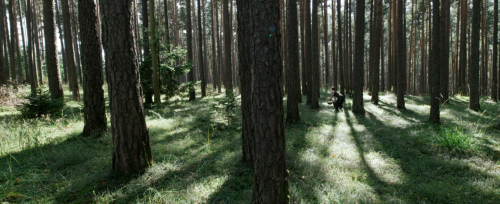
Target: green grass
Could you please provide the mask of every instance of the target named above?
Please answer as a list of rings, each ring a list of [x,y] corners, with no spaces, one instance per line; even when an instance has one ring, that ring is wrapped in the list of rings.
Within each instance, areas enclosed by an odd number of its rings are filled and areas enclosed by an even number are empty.
[[[468,97],[456,97],[441,107],[442,126],[427,124],[429,110],[428,97],[406,96],[406,111],[398,111],[395,104],[396,98],[393,94],[381,94],[380,106],[369,103],[369,95],[364,95],[366,115],[355,115],[349,110],[353,101],[347,98],[346,111],[337,112],[325,102],[329,94],[324,92],[320,101],[321,110],[314,111],[304,104],[299,105],[302,123],[286,126],[287,163],[291,176],[290,181],[291,199],[292,203],[500,203],[500,118],[500,105],[481,99],[482,112],[477,113],[467,108]],[[155,164],[144,174],[134,178],[117,178],[111,174],[112,139],[109,133],[100,138],[82,138],[78,136],[83,128],[82,102],[68,101],[61,116],[53,116],[29,120],[22,119],[16,109],[8,106],[0,107],[0,202],[52,203],[250,203],[252,191],[252,168],[241,164],[241,113],[237,110],[235,119],[229,126],[223,113],[219,113],[212,109],[222,95],[212,95],[189,103],[186,98],[176,98],[163,105],[145,110]],[[66,87],[66,99],[72,98]]]

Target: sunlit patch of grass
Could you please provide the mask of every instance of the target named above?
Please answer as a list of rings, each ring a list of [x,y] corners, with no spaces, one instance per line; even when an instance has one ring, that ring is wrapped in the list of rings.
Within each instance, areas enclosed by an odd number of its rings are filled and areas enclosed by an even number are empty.
[[[223,115],[211,109],[224,94],[212,95],[200,100],[198,91],[197,100],[189,102],[185,96],[175,97],[145,110],[151,140],[154,163],[145,173],[129,179],[115,178],[111,171],[112,138],[109,133],[100,138],[82,138],[78,136],[83,127],[82,102],[71,101],[71,94],[64,86],[68,103],[63,114],[28,121],[20,119],[16,110],[9,107],[0,107],[0,187],[0,202],[59,203],[250,203],[252,194],[252,167],[239,163],[241,156],[241,115],[237,110],[235,122],[229,125]],[[439,136],[439,129],[427,123],[429,108],[427,96],[406,96],[406,111],[396,110],[396,96],[391,93],[380,94],[380,105],[371,104],[369,95],[364,96],[366,115],[356,115],[351,112],[352,100],[347,98],[344,111],[337,112],[323,101],[330,92],[322,92],[319,111],[313,110],[304,103],[299,104],[302,123],[286,125],[287,166],[290,172],[291,203],[489,203],[500,203],[500,131],[493,127],[498,121],[500,105],[481,100],[483,112],[476,114],[467,112],[468,98],[461,96],[452,98],[449,103],[441,106],[442,127],[460,126],[465,134],[472,134],[477,148],[474,153],[464,156],[435,143],[435,137]]]

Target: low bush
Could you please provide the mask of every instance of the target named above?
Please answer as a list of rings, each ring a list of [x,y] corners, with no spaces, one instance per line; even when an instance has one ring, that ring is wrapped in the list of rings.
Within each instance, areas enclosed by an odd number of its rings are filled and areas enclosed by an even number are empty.
[[[46,90],[42,87],[38,87],[35,92],[27,96],[22,97],[28,101],[23,103],[17,107],[21,113],[23,117],[28,118],[32,118],[41,117],[48,114],[52,114],[57,112],[61,110],[64,105],[64,99],[53,99],[50,94],[48,90]]]

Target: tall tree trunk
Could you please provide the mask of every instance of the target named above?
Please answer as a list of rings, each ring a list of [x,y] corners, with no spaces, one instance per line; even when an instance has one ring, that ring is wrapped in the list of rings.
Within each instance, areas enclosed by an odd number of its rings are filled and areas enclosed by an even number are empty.
[[[338,87],[337,90],[339,90],[344,95],[345,86],[344,69],[343,62],[343,58],[344,52],[343,54],[342,37],[342,30],[341,11],[340,6],[341,8],[341,0],[338,0],[337,5],[337,15],[338,25],[337,29],[338,32],[337,36],[338,54],[338,76],[340,80],[340,90]]]
[[[404,4],[403,0],[398,0],[397,6],[398,10],[397,17],[397,107],[400,111],[405,109],[405,103],[404,99],[405,89],[404,85],[405,83],[405,73],[406,65],[405,58],[406,52],[404,34],[404,30],[405,28],[403,24],[404,14]]]
[[[468,79],[469,86],[470,100],[469,109],[476,111],[480,110],[479,97],[479,43],[480,15],[481,9],[480,4],[481,0],[473,0],[472,17],[472,22],[471,45],[471,50],[469,68],[469,81]]]
[[[307,95],[307,89],[308,91],[307,84],[307,65],[308,67],[307,60],[307,53],[309,53],[305,50],[307,49],[306,42],[305,26],[306,14],[305,8],[306,0],[300,0],[300,22],[301,42],[301,57],[302,63],[301,75],[302,91],[302,95],[308,96]]]
[[[421,61],[419,86],[419,94],[423,95],[425,92],[425,61],[426,51],[425,44],[426,46],[425,39],[426,39],[425,32],[425,11],[426,13],[425,5],[424,1],[422,1],[421,8],[421,21],[422,23],[421,28],[420,45]]]
[[[466,0],[462,0],[461,3],[461,12],[460,39],[460,52],[459,73],[459,79],[458,83],[459,89],[459,93],[464,94],[466,93],[465,81],[465,77],[467,61],[467,48],[466,50],[467,44],[467,2]]]
[[[32,63],[28,57],[31,57],[31,53],[29,56],[28,54],[25,39],[23,17],[22,13],[23,13],[21,6],[23,5],[25,8],[25,14],[27,14],[27,11],[25,1],[21,2],[22,1],[18,0],[18,7],[17,7],[19,14],[19,22],[21,33],[22,44],[23,52],[24,70],[26,73],[26,78],[24,77],[23,68],[19,67],[18,71],[18,75],[21,76],[19,80],[23,81],[26,79],[28,83],[32,84],[31,75],[30,73],[31,69],[31,63]],[[30,23],[28,18],[26,18],[26,19],[26,24]],[[29,32],[27,32],[27,35],[29,35]]]
[[[26,66],[26,70],[29,70],[29,76],[31,87],[31,93],[34,94],[36,93],[36,89],[38,88],[38,84],[36,72],[36,68],[34,66],[34,62],[32,52],[33,54],[33,44],[32,25],[32,10],[31,8],[32,4],[31,0],[27,0],[26,11],[25,9],[26,14],[27,36],[28,46],[27,57],[25,54],[25,59],[27,58],[28,63]]]
[[[430,84],[431,99],[430,100],[431,105],[430,116],[429,120],[433,123],[440,123],[440,114],[439,110],[440,100],[440,76],[442,72],[439,70],[444,68],[440,67],[443,65],[440,59],[443,56],[441,48],[441,45],[443,45],[442,36],[440,36],[445,34],[441,32],[442,23],[445,21],[441,21],[440,16],[440,0],[433,0],[433,9],[432,7],[433,16],[432,25],[433,23],[432,31],[432,35],[431,44],[432,46],[430,54],[431,57],[431,61],[429,69],[430,80],[429,85]]]
[[[252,73],[251,56],[246,52],[251,50],[249,41],[250,37],[249,33],[251,29],[250,24],[252,19],[249,12],[244,10],[249,8],[249,0],[242,0],[237,3],[237,10],[238,30],[238,34],[237,38],[238,42],[238,49],[245,52],[238,52],[239,68],[239,73],[241,84],[241,100],[242,122],[242,161],[245,163],[249,163],[253,165],[254,153],[254,135],[252,121]]]
[[[64,83],[68,83],[68,72],[67,67],[68,67],[67,63],[66,54],[66,50],[64,44],[64,39],[63,41],[64,35],[63,30],[61,24],[61,16],[59,10],[59,5],[57,0],[56,3],[56,21],[58,26],[59,32],[59,37],[61,48],[61,54],[63,59],[63,63],[64,79],[63,77]],[[71,91],[71,87],[70,85],[70,89]]]
[[[143,38],[144,60],[143,64],[141,67],[141,75],[143,79],[141,82],[143,87],[145,98],[145,105],[150,106],[153,102],[153,92],[154,94],[153,85],[153,70],[151,62],[152,62],[151,57],[149,30],[149,13],[148,4],[149,0],[142,0],[142,12],[143,34]]]
[[[10,33],[11,41],[9,50],[10,54],[11,72],[11,79],[14,84],[15,89],[17,86],[18,80],[17,71],[16,73],[17,66],[21,66],[20,63],[17,63],[16,58],[16,54],[19,49],[18,46],[19,45],[18,40],[17,17],[15,8],[15,0],[9,0],[9,11],[10,29]]]
[[[382,40],[381,35],[383,31],[382,24],[383,15],[382,10],[382,0],[377,0],[375,1],[374,10],[374,36],[373,34],[374,39],[373,43],[374,47],[373,60],[373,69],[372,86],[373,84],[372,91],[372,97],[371,102],[374,104],[378,104],[379,100],[379,88],[380,90],[379,81],[380,83],[379,77],[380,67],[379,69],[380,63],[380,47]]]
[[[90,136],[99,135],[107,131],[107,123],[103,85],[103,72],[102,61],[101,40],[98,31],[98,16],[96,3],[92,0],[78,0],[78,12],[81,41],[81,52],[83,73],[84,107],[84,123],[83,136]]]
[[[60,71],[57,52],[56,41],[56,32],[54,18],[54,0],[43,0],[43,14],[45,39],[46,49],[46,56],[45,63],[48,76],[49,84],[49,90],[51,94],[52,98],[60,98],[64,100],[63,88],[62,88]]]
[[[79,31],[78,30],[78,23],[76,22],[75,11],[73,0],[71,0],[71,11],[70,9],[71,16],[72,32],[74,49],[74,53],[76,65],[75,67],[77,72],[77,76],[79,77],[80,83],[81,85],[83,81],[83,79],[80,63],[80,53],[78,42]]]
[[[493,52],[492,61],[493,59],[492,66],[491,79],[492,83],[491,88],[491,98],[494,102],[498,100],[497,90],[498,92],[498,82],[497,78],[498,62],[498,0],[494,0],[494,14],[493,35]]]
[[[212,74],[213,92],[215,92],[217,88],[218,76],[219,76],[218,71],[217,54],[216,47],[218,43],[217,44],[216,37],[217,33],[216,28],[217,27],[216,20],[217,17],[215,13],[216,6],[216,2],[212,0],[211,3],[211,7],[212,33],[212,69],[213,67]]]
[[[75,61],[73,46],[73,36],[71,35],[72,31],[70,19],[69,3],[68,1],[70,0],[62,0],[63,23],[64,33],[65,33],[64,38],[65,43],[66,47],[66,56],[68,65],[69,79],[70,84],[73,94],[73,100],[78,101],[79,101],[80,97],[77,79]]]
[[[105,51],[107,75],[108,80],[109,98],[111,117],[111,124],[113,143],[113,152],[112,169],[116,174],[128,176],[145,171],[145,169],[153,164],[149,134],[146,124],[143,105],[142,101],[138,62],[135,50],[135,43],[132,25],[132,9],[131,0],[100,0],[100,6],[103,12],[102,25],[102,39]]]
[[[440,21],[441,19],[440,29],[439,33],[441,34],[439,40],[441,44],[440,49],[440,53],[435,53],[441,55],[438,61],[434,62],[441,63],[440,68],[440,91],[443,103],[448,101],[449,95],[449,79],[450,81],[449,74],[449,61],[450,49],[449,47],[450,43],[449,39],[450,39],[449,33],[450,15],[450,4],[449,0],[442,0],[441,11],[441,16]]]
[[[254,129],[253,133],[254,141],[254,176],[253,195],[252,199],[253,203],[288,203],[289,196],[288,181],[288,176],[286,163],[283,112],[282,102],[281,73],[282,69],[280,51],[280,26],[273,26],[270,30],[270,25],[279,25],[279,2],[277,0],[268,2],[264,4],[246,0],[242,0],[237,2],[243,6],[238,12],[248,12],[247,15],[252,24],[247,29],[249,34],[246,39],[248,43],[255,46],[249,46],[248,50],[240,50],[240,52],[248,53],[252,72],[252,93],[251,97],[252,105],[251,116]],[[265,47],[268,49],[261,49]]]
[[[331,9],[332,15],[332,60],[333,58],[332,63],[333,79],[331,82],[333,87],[337,87],[338,86],[337,81],[338,78],[337,73],[337,58],[336,45],[335,22],[335,15],[336,17],[335,8],[335,0],[332,0],[331,7],[333,8]]]
[[[160,104],[161,102],[160,88],[159,77],[159,69],[158,50],[157,43],[158,41],[156,35],[156,24],[155,9],[154,0],[149,0],[149,20],[151,37],[150,41],[151,45],[151,54],[152,58],[151,59],[152,63],[153,75],[153,84],[154,100],[155,104]]]
[[[306,67],[304,71],[306,72],[307,95],[307,99],[306,104],[311,104],[312,102],[312,85],[313,87],[312,80],[312,45],[311,20],[311,0],[305,0],[305,25],[305,49],[306,63]]]
[[[329,41],[328,36],[328,17],[327,4],[327,0],[324,0],[323,3],[323,11],[324,15],[323,22],[323,38],[325,54],[325,75],[324,86],[327,90],[330,83],[330,64],[329,49],[328,45]],[[334,24],[334,22],[331,23]],[[291,59],[289,58],[288,58],[289,60]]]
[[[186,11],[187,15],[186,20],[187,40],[187,60],[194,60],[193,53],[193,44],[192,37],[193,39],[192,29],[191,4],[191,0],[186,0]],[[190,70],[188,74],[188,81],[194,83],[194,65]],[[190,101],[195,100],[195,92],[194,88],[189,90],[189,99]]]
[[[365,0],[359,0],[356,5],[355,28],[355,43],[354,62],[353,87],[354,91],[353,96],[353,107],[352,112],[359,114],[364,114],[363,92],[364,80],[364,47],[365,15]]]
[[[7,64],[5,63],[4,52],[4,46],[5,31],[4,29],[6,25],[4,23],[4,19],[2,19],[7,17],[4,14],[5,5],[5,1],[4,0],[0,0],[0,85],[5,85],[7,84],[8,72],[5,71],[8,70]],[[5,54],[7,53],[6,51]]]
[[[288,56],[288,60],[286,63],[288,64],[286,83],[288,93],[287,102],[287,112],[286,123],[296,123],[300,121],[300,118],[298,106],[298,97],[300,97],[299,66],[299,59],[298,36],[297,7],[296,1],[287,1],[287,13],[286,17],[287,29],[287,39],[288,48],[286,52]],[[325,10],[326,8],[326,0],[325,2]],[[328,60],[328,54],[327,57]]]
[[[40,43],[39,38],[40,38],[38,30],[39,30],[38,15],[36,7],[34,5],[33,12],[33,24],[34,28],[33,31],[35,48],[37,55],[36,54],[37,67],[38,79],[41,85],[42,84],[43,85],[45,81],[44,81],[42,69],[41,58],[43,55],[40,50]],[[43,51],[43,47],[42,45],[42,49]]]
[[[319,73],[320,68],[319,39],[319,19],[318,14],[319,16],[318,10],[319,4],[318,0],[312,0],[312,16],[311,35],[312,33],[311,40],[311,57],[312,55],[311,62],[311,66],[310,70],[311,75],[310,79],[311,79],[311,107],[313,109],[319,109],[319,104],[318,100],[319,96],[319,84],[320,80]]]
[[[223,19],[224,31],[224,57],[225,77],[225,81],[226,95],[228,96],[233,93],[232,73],[231,64],[231,45],[232,30],[230,26],[229,8],[228,1],[229,0],[224,0],[222,1],[223,11]]]
[[[218,81],[217,80],[218,86],[218,93],[221,93],[222,81],[222,43],[220,35],[221,35],[221,32],[219,28],[220,27],[219,22],[219,18],[218,9],[219,11],[218,1],[216,1],[215,4],[215,10],[216,28],[217,33],[218,59],[218,77],[217,75]]]
[[[200,0],[198,0],[198,27],[197,31],[198,31],[198,56],[200,72],[201,84],[201,96],[202,98],[206,96],[206,87],[205,74],[205,70],[203,54],[203,39],[201,22],[201,8],[202,6]]]

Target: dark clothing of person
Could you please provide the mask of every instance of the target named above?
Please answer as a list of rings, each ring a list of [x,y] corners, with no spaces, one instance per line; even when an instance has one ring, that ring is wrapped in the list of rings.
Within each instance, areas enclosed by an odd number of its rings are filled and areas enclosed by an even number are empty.
[[[331,96],[333,97],[331,98],[336,97],[337,99],[334,104],[335,109],[338,110],[339,108],[343,108],[343,104],[345,101],[345,97],[341,94],[340,93],[335,91],[336,90],[332,90]]]

